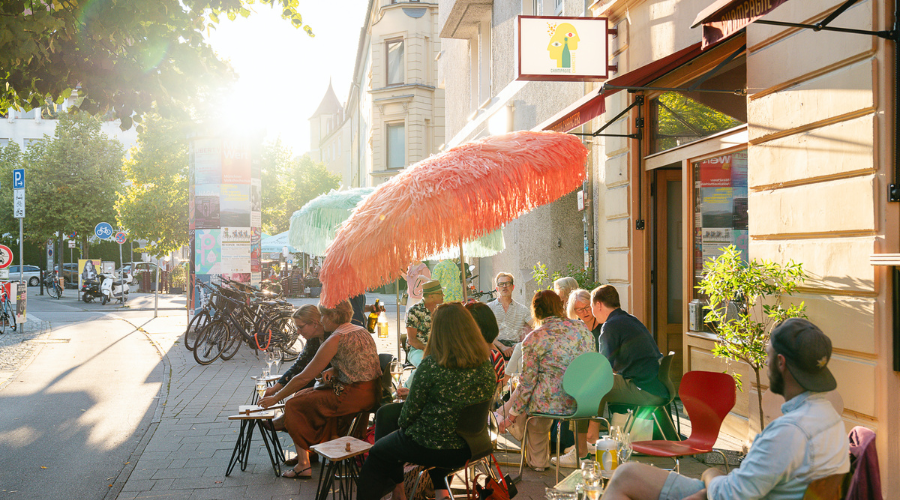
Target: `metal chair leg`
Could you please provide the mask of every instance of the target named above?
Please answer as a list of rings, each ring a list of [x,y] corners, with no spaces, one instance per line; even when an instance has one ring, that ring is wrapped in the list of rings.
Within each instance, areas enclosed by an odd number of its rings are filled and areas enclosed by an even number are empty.
[[[715,450],[714,448],[713,452],[719,453],[722,457],[725,468],[726,474],[729,472],[729,465],[727,457],[721,450]]]

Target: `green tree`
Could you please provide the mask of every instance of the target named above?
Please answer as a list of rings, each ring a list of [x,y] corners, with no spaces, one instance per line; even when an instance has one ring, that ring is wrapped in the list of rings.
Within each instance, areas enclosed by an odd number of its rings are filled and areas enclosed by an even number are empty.
[[[263,146],[260,156],[262,191],[262,231],[271,234],[278,234],[289,229],[291,215],[312,199],[340,186],[341,178],[329,172],[323,163],[316,163],[307,155],[297,158],[291,158],[291,151],[283,146],[279,141]]]
[[[152,255],[160,257],[188,243],[188,205],[189,201],[188,188],[189,164],[187,131],[189,124],[182,121],[165,119],[157,115],[150,115],[145,119],[144,126],[138,135],[138,144],[131,150],[131,159],[126,161],[123,168],[125,176],[129,183],[120,194],[116,206],[119,224],[128,229],[132,239],[143,239],[151,242],[145,247]]]
[[[594,272],[592,268],[577,267],[572,264],[567,264],[565,271],[555,271],[550,274],[546,265],[539,262],[533,266],[532,277],[539,289],[546,283],[546,289],[549,290],[553,288],[553,283],[558,279],[565,277],[571,277],[575,279],[581,289],[591,291],[602,284],[593,280]]]
[[[19,107],[26,109],[38,108],[50,101],[61,103],[77,86],[82,99],[79,108],[93,114],[114,111],[125,130],[155,105],[164,114],[183,109],[211,84],[231,78],[230,66],[218,59],[202,35],[217,26],[221,15],[233,20],[238,15],[249,17],[254,0],[124,0],[103,2],[84,0],[11,0],[0,2],[0,109]],[[303,25],[297,0],[258,0],[263,4],[280,9],[283,17],[312,37],[312,28]]]
[[[742,258],[741,253],[734,245],[724,248],[721,256],[704,261],[703,278],[696,289],[709,297],[705,321],[719,337],[713,351],[714,356],[747,363],[754,372],[757,386],[760,387],[760,370],[766,365],[767,355],[766,349],[772,328],[780,322],[793,317],[805,317],[805,303],[793,304],[786,308],[782,302],[783,296],[792,294],[805,279],[802,265],[791,261],[785,266],[769,261],[752,260],[748,263]],[[762,407],[762,392],[758,391],[760,431],[765,425]],[[736,382],[742,390],[740,377],[734,373]]]
[[[0,211],[0,234],[6,234],[6,233],[18,235],[18,220],[13,217],[12,207],[13,203],[13,190],[12,186],[13,170],[19,167],[21,160],[22,153],[20,148],[15,141],[10,141],[6,147],[0,147],[0,207],[4,207]],[[40,239],[37,234],[30,234],[26,233],[26,235],[32,237],[36,241]],[[26,198],[26,216],[28,212],[27,196]]]
[[[30,238],[42,239],[75,231],[81,236],[84,247],[88,249],[87,236],[93,234],[94,226],[102,221],[113,223],[115,219],[115,202],[125,180],[122,171],[123,149],[120,143],[102,133],[100,121],[84,113],[62,115],[53,137],[44,136],[44,140],[31,144],[21,157],[20,166],[26,169],[27,188],[26,231]]]

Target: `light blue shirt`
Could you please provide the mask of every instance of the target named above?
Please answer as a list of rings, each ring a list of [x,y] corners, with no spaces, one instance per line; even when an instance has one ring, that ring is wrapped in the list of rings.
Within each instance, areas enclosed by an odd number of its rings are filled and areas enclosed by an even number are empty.
[[[714,478],[709,485],[707,495],[710,500],[754,499],[763,498],[774,500],[801,500],[809,483],[819,478],[850,471],[848,438],[843,421],[823,393],[805,392],[782,404],[783,415],[772,422],[757,436],[749,452],[738,469],[733,470],[730,474]]]

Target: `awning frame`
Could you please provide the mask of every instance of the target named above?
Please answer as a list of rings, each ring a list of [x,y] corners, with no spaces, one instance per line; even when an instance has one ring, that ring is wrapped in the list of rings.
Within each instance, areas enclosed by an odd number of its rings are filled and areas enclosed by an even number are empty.
[[[786,22],[757,19],[754,23],[777,26],[810,29],[817,32],[822,31],[829,31],[856,34],[876,36],[888,40],[898,41],[898,32],[896,20],[893,30],[863,30],[828,26],[831,22],[860,0],[846,0],[843,4],[823,20],[815,24],[792,23]]]

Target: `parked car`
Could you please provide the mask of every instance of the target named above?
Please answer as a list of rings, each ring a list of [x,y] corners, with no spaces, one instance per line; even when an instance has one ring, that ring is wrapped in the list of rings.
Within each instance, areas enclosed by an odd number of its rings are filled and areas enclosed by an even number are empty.
[[[77,288],[78,284],[78,263],[64,263],[62,276],[64,279],[65,288]],[[54,266],[54,271],[58,271],[58,264]]]
[[[23,266],[13,265],[8,267],[10,280],[18,280],[20,275],[20,267],[23,267],[24,279],[28,284],[28,286],[38,286],[40,283],[40,277],[41,269],[37,266],[33,266],[27,265]]]
[[[143,273],[151,273],[155,274],[157,266],[155,263],[149,262],[136,262],[134,264],[135,270],[138,274]],[[120,268],[116,270],[116,275],[120,276],[123,270],[130,274],[134,274],[131,269],[132,265],[129,263]]]

